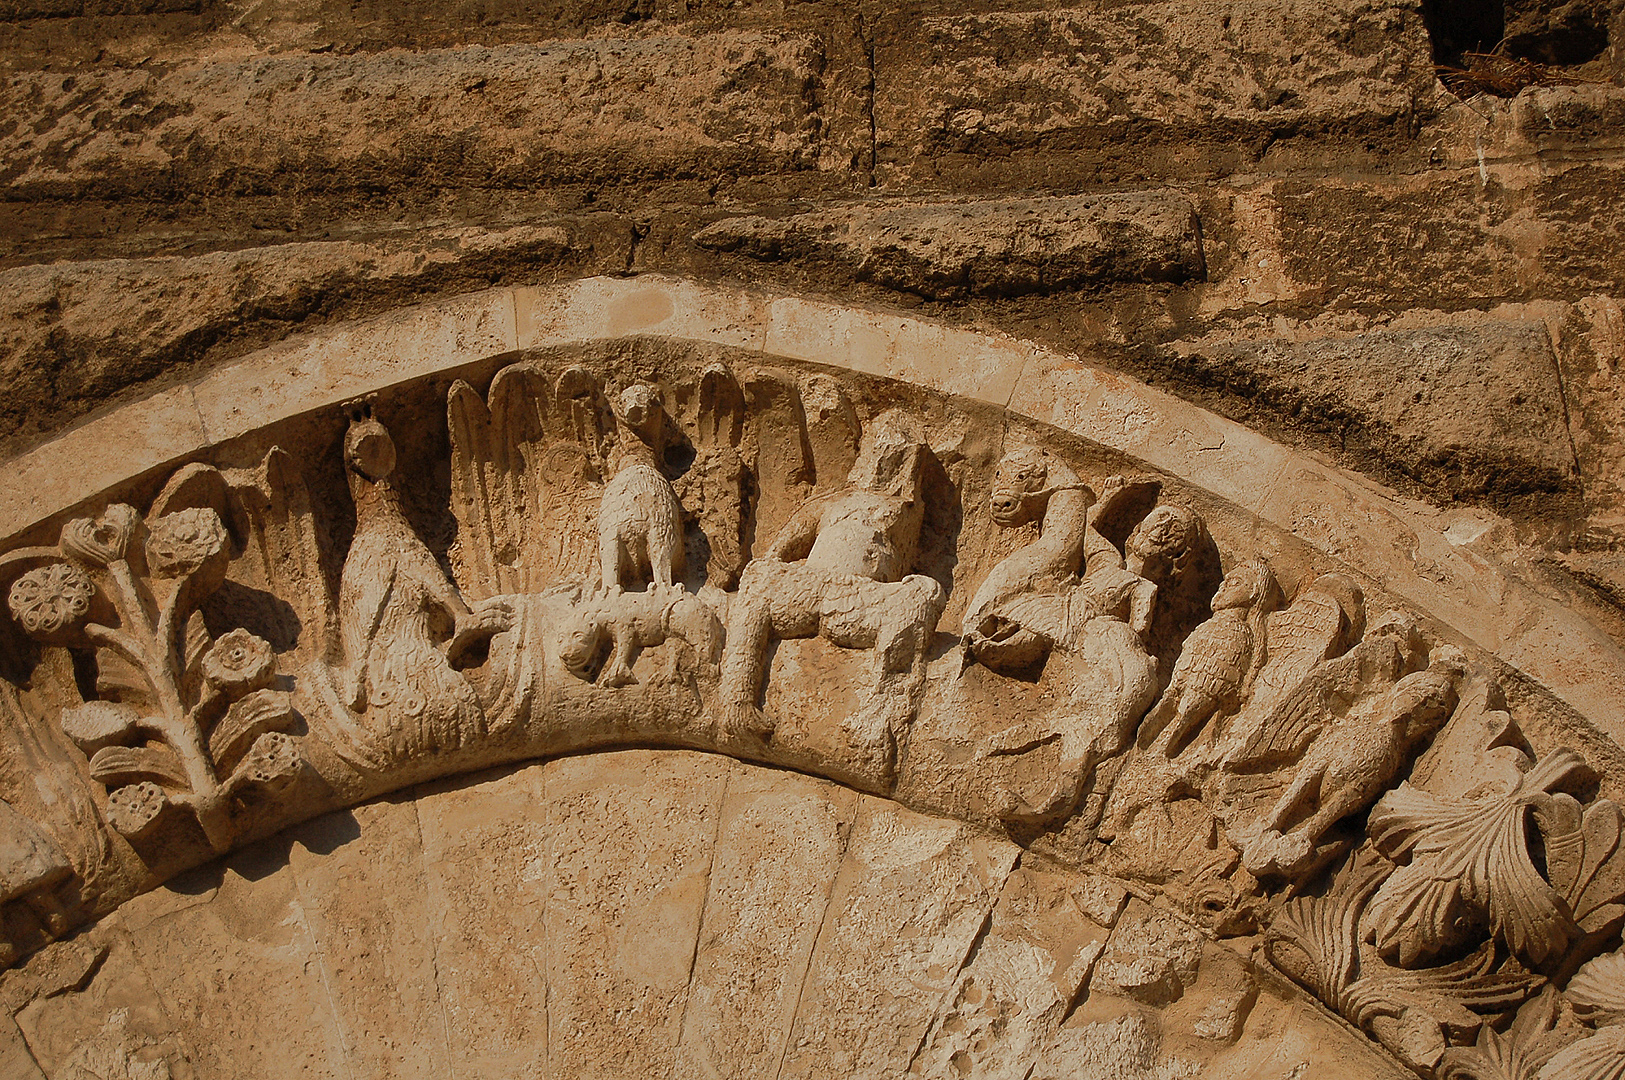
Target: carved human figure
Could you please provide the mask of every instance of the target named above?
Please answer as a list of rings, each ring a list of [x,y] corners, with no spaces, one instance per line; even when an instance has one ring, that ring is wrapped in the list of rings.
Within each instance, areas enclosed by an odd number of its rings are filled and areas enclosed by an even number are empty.
[[[1267,563],[1257,558],[1236,565],[1225,577],[1211,603],[1214,614],[1188,637],[1168,686],[1142,723],[1139,742],[1165,757],[1174,757],[1185,747],[1196,731],[1215,717],[1233,714],[1239,709],[1252,682],[1268,655],[1264,621],[1278,587]]]
[[[1066,702],[1048,722],[1060,740],[1060,755],[1050,793],[1033,803],[1024,805],[1014,794],[1000,813],[1006,821],[1037,824],[1072,814],[1084,800],[1101,766],[1122,754],[1157,693],[1156,662],[1145,648],[1160,584],[1177,575],[1188,560],[1193,543],[1205,533],[1198,517],[1184,508],[1162,505],[1143,518],[1125,541],[1126,558],[1093,525],[1128,486],[1116,476],[1103,485],[1101,500],[1092,507],[1085,538],[1084,575],[1057,592],[1014,596],[997,604],[970,638],[966,650],[996,671],[1024,667],[1052,649],[1060,655],[1050,661],[1051,682],[1065,689]],[[1017,752],[1043,735],[1019,723],[999,734],[985,750],[992,756]]]
[[[666,448],[667,419],[658,387],[640,381],[623,389],[616,402],[615,414],[619,431],[617,471],[602,493],[598,525],[602,583],[604,590],[615,593],[642,580],[668,588],[679,580],[684,569],[683,513],[675,491],[660,467]]]
[[[874,651],[874,682],[865,704],[845,721],[849,742],[891,756],[896,720],[913,714],[914,698],[924,676],[924,655],[946,600],[944,588],[930,577],[910,572],[917,556],[923,519],[922,464],[929,449],[892,417],[884,414],[868,427],[846,489],[805,502],[758,558],[747,566],[730,609],[720,691],[724,729],[732,735],[770,736],[774,726],[756,706],[761,694],[768,646],[772,640],[820,636],[839,647]]]
[[[1338,821],[1367,807],[1391,785],[1417,746],[1433,735],[1454,712],[1466,667],[1464,654],[1450,646],[1437,647],[1427,669],[1399,678],[1369,714],[1349,718],[1323,733],[1305,755],[1286,790],[1262,820],[1259,833],[1244,846],[1243,863],[1255,874],[1274,873],[1292,877],[1311,861],[1322,838]]]
[[[974,593],[961,622],[962,635],[968,639],[980,633],[987,618],[1001,602],[1026,593],[1056,592],[1079,573],[1089,537],[1089,511],[1096,493],[1059,459],[1040,449],[1020,446],[1007,452],[997,464],[989,501],[990,517],[1001,528],[1013,528],[1036,522],[1040,528],[1039,538],[998,563]]]
[[[703,666],[713,669],[720,657],[723,638],[722,625],[705,601],[678,588],[651,587],[648,591],[597,595],[581,600],[557,626],[557,649],[561,660],[577,677],[613,688],[637,683],[631,667],[640,649],[658,646],[674,635],[693,647]]]
[[[473,689],[454,666],[471,645],[509,627],[512,613],[501,597],[470,607],[405,517],[395,480],[396,450],[390,435],[379,422],[365,415],[352,420],[343,445],[346,472],[356,509],[356,530],[341,573],[339,604],[342,656],[338,679],[342,703],[360,715],[363,741],[389,759],[398,760],[428,752],[454,749],[486,733],[485,717]]]

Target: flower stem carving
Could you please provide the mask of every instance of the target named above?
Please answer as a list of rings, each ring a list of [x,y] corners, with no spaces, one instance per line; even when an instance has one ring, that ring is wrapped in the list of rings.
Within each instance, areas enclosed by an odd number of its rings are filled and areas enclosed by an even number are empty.
[[[97,651],[104,689],[114,700],[92,700],[62,712],[62,727],[90,758],[91,776],[109,789],[107,817],[116,830],[134,841],[151,836],[171,809],[191,811],[214,851],[226,851],[238,833],[232,817],[233,798],[248,784],[277,789],[298,775],[303,758],[287,731],[295,721],[288,694],[270,689],[276,673],[270,644],[241,628],[211,642],[197,609],[224,581],[231,545],[219,512],[214,507],[186,507],[144,522],[132,507],[117,503],[96,520],[78,518],[64,526],[59,547],[67,561],[47,564],[18,579],[7,600],[22,629],[48,644],[81,644]],[[96,621],[97,590],[115,615],[114,621]]]

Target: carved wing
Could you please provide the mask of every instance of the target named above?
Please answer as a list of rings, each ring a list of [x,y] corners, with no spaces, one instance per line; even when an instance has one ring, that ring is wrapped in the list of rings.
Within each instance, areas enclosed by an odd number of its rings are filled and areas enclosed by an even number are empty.
[[[228,474],[234,518],[240,512],[248,548],[258,552],[265,581],[293,608],[298,622],[299,642],[309,643],[317,656],[326,654],[332,641],[334,612],[332,584],[318,537],[308,490],[291,455],[279,448],[271,448],[257,468]],[[173,480],[165,492],[177,486]]]
[[[1332,683],[1324,669],[1317,669],[1305,677],[1265,718],[1253,731],[1239,753],[1229,762],[1236,766],[1256,766],[1289,762],[1302,754],[1325,725],[1329,715],[1328,707]]]

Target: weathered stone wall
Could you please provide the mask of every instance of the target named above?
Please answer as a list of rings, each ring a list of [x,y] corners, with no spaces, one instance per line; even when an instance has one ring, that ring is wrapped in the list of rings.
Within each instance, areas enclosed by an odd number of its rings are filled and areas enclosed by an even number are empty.
[[[1612,708],[1625,668],[1625,397],[1615,383],[1625,333],[1625,9],[1615,0],[1096,0],[1093,4],[476,0],[450,5],[245,0],[0,0],[0,512],[15,543],[53,545],[79,499],[149,504],[178,460],[239,438],[220,467],[254,468],[274,419],[317,481],[318,521],[359,516],[342,493],[349,461],[331,408],[406,378],[433,404],[391,405],[433,448],[405,451],[437,497],[458,464],[441,465],[446,385],[454,368],[486,394],[500,357],[606,342],[638,356],[700,344],[901,379],[977,399],[953,449],[986,471],[1005,438],[1046,442],[1032,418],[1165,472],[1161,481],[1208,516],[1227,573],[1262,552],[1294,600],[1348,569],[1388,605],[1420,611],[1441,673],[1449,639],[1477,650],[1460,716],[1505,718],[1530,736],[1527,767],[1572,744],[1598,773],[1571,785],[1605,819],[1622,782]],[[912,768],[896,788],[817,754],[740,752],[745,761],[670,749],[560,758],[507,773],[400,787],[416,778],[559,752],[649,744],[709,747],[650,727],[409,764],[231,832],[114,849],[91,915],[28,914],[29,949],[62,938],[0,979],[0,1071],[21,1077],[1443,1075],[1445,1042],[1493,1049],[1489,1021],[1373,1019],[1300,972],[1265,962],[1257,925],[1214,913],[1199,887],[1215,874],[1275,882],[1257,894],[1285,910],[1278,883],[1308,863],[1211,832],[1231,860],[1202,866],[1205,819],[1170,816],[1101,847],[1021,833],[976,772],[1004,755],[1022,788],[1067,770],[1053,732],[1025,745],[991,731],[1011,700],[1047,700],[1052,684],[1000,682],[955,656],[933,654]],[[100,688],[84,656],[20,651],[18,726]],[[1492,721],[1440,741],[1412,778],[1456,799],[1492,750],[1514,750]],[[842,706],[815,663],[785,648],[770,702],[792,716]],[[996,541],[947,572],[956,624],[993,561]],[[20,757],[0,772],[24,812],[55,798]],[[316,621],[278,645],[326,665]],[[1375,788],[1342,821],[1335,844],[1355,845]],[[775,476],[766,521],[811,482]],[[40,759],[82,765],[59,731]],[[257,842],[145,894],[176,869]],[[397,791],[260,839],[313,812]],[[1540,958],[1554,989],[1574,976],[1557,957]],[[350,541],[341,528],[317,545],[331,562]],[[268,547],[261,598],[281,599]],[[936,363],[932,347],[984,350]]]
[[[3,313],[6,446],[23,447],[104,404],[312,324],[488,284],[545,283],[593,273],[659,270],[780,286],[1008,329],[1126,370],[1423,498],[1482,502],[1507,512],[1548,555],[1606,591],[1625,581],[1613,557],[1622,526],[1613,368],[1624,274],[1616,218],[1623,97],[1612,85],[1611,5],[1468,4],[1184,2],[951,6],[740,3],[238,4],[22,2],[0,12]],[[1534,85],[1515,98],[1451,95],[1433,67],[1500,38],[1578,85]]]

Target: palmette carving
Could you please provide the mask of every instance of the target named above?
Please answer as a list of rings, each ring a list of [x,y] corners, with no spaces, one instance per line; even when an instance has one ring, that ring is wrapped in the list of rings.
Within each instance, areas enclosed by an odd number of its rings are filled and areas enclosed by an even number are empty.
[[[1560,797],[1552,793],[1566,786],[1582,787],[1596,776],[1575,752],[1561,748],[1541,760],[1510,790],[1479,799],[1446,801],[1404,785],[1384,796],[1372,812],[1368,828],[1374,844],[1386,857],[1406,862],[1384,885],[1372,902],[1367,932],[1379,950],[1405,967],[1460,946],[1467,935],[1486,927],[1516,954],[1536,968],[1562,955],[1580,933],[1564,899],[1541,874],[1531,855],[1528,832],[1531,816],[1544,827]]]

